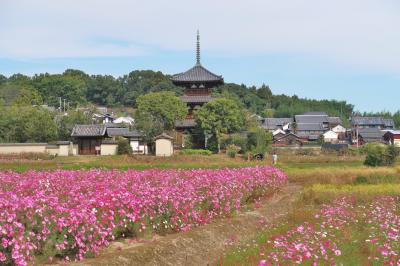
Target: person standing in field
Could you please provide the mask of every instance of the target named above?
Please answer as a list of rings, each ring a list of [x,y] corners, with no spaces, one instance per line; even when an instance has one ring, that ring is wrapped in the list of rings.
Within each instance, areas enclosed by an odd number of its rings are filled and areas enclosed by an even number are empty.
[[[277,164],[278,156],[275,150],[272,155],[272,161],[273,165],[276,165]]]

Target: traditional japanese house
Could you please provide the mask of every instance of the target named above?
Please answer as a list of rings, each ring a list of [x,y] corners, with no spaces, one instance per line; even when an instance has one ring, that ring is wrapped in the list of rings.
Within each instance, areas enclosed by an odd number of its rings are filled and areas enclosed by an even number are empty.
[[[373,128],[361,128],[353,130],[352,137],[352,142],[357,145],[357,140],[359,145],[363,145],[363,144],[375,142],[382,143],[384,142],[383,135],[384,137],[385,132],[375,127],[371,127]]]
[[[293,119],[291,118],[265,118],[261,119],[261,127],[270,132],[274,132],[275,130],[280,129],[284,131],[288,131],[289,129],[290,124],[293,123]]]
[[[273,142],[273,146],[276,147],[288,147],[292,146],[299,147],[303,146],[303,141],[300,137],[295,134],[291,133],[288,133],[288,134],[280,136],[274,137]]]
[[[80,155],[111,155],[115,154],[117,145],[116,138],[121,137],[128,139],[132,148],[135,153],[147,154],[147,145],[142,140],[142,134],[137,131],[132,131],[123,125],[108,123],[106,124],[80,125],[75,125],[71,135],[74,139],[78,149],[77,153]]]
[[[391,131],[387,131],[384,135],[384,139],[386,143],[400,147],[400,131],[398,130],[389,130]]]
[[[389,119],[381,117],[364,117],[354,116],[350,118],[350,120],[351,124],[354,129],[356,128],[360,129],[365,128],[377,128],[383,130],[389,130],[394,129],[394,123],[393,119]]]
[[[193,117],[194,110],[209,102],[213,99],[212,94],[212,89],[217,86],[224,84],[224,80],[222,76],[213,73],[201,65],[200,58],[200,39],[199,32],[197,32],[196,64],[191,68],[185,72],[173,75],[172,80],[173,83],[178,86],[184,87],[184,95],[179,98],[188,105],[188,113],[186,119],[180,121],[176,121],[175,126],[178,132],[178,133],[175,137],[175,142],[183,146],[183,134],[187,133],[191,133],[196,124]]]

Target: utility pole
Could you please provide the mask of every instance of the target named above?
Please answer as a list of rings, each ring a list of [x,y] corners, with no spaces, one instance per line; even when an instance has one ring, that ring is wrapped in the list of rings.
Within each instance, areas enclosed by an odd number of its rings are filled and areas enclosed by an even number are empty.
[[[64,114],[66,110],[66,99],[62,99],[64,100]]]
[[[62,100],[60,96],[59,98],[59,108],[60,114],[62,111]]]
[[[359,139],[358,128],[358,124],[356,124],[356,134],[357,148],[359,148]]]

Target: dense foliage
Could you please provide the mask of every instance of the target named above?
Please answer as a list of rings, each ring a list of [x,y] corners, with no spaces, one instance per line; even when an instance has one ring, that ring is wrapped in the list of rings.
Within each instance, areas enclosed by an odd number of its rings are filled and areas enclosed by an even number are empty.
[[[69,111],[68,115],[52,112],[40,106],[20,105],[15,104],[11,106],[5,106],[0,104],[0,143],[10,143],[14,142],[18,143],[33,142],[49,142],[57,140],[71,140],[71,135],[72,129],[75,124],[86,124],[91,122],[91,118],[89,115],[79,111]]]
[[[122,155],[131,155],[133,152],[132,148],[128,140],[124,138],[119,138],[117,144],[117,154]]]
[[[165,131],[168,131],[174,129],[176,120],[185,118],[187,111],[187,106],[177,97],[171,92],[155,92],[139,96],[137,100],[136,124],[137,128],[145,132],[146,136],[148,142],[152,142],[153,138]]]
[[[44,108],[28,106],[14,106],[10,107],[0,106],[0,142],[44,142],[56,140],[58,135],[57,126],[53,118],[53,114],[45,109]]]
[[[178,96],[183,93],[183,88],[175,86],[168,75],[150,70],[134,71],[120,77],[114,77],[110,75],[89,75],[79,70],[68,69],[63,74],[38,74],[31,77],[20,74],[15,74],[9,77],[0,74],[0,107],[4,113],[0,115],[0,142],[50,141],[56,139],[69,140],[73,123],[89,123],[88,118],[79,113],[66,116],[61,119],[56,114],[52,114],[39,108],[34,109],[30,107],[45,104],[58,108],[65,102],[67,106],[73,107],[98,105],[110,107],[137,108],[147,105],[147,110],[160,106],[155,112],[163,115],[167,114],[166,119],[153,119],[154,115],[148,111],[142,112],[137,124],[146,132],[150,132],[148,140],[161,132],[170,128],[172,124],[171,115],[177,108],[167,112],[164,107],[170,106],[170,100],[172,95]],[[244,113],[255,113],[264,117],[290,117],[297,114],[309,111],[325,111],[331,116],[338,116],[342,118],[345,126],[349,126],[348,119],[353,113],[353,106],[344,101],[303,99],[296,96],[274,95],[270,88],[265,85],[258,87],[228,83],[213,89],[214,97],[221,98],[240,109]],[[381,116],[394,119],[396,127],[400,127],[400,111],[392,114],[388,112],[358,114],[366,116]],[[216,151],[220,137],[215,131],[209,140],[209,145]],[[159,101],[164,94],[159,97],[154,96],[152,100],[143,96],[150,93],[166,93],[170,91],[171,95]],[[36,128],[38,124],[46,125],[41,133]],[[31,135],[34,131],[39,132],[38,136]],[[221,129],[226,130],[226,126],[222,125]],[[16,107],[22,108],[20,113]],[[213,125],[214,129],[220,125]],[[251,128],[246,124],[244,128]],[[58,129],[53,129],[55,124]],[[181,115],[179,111],[177,117]]]
[[[368,144],[366,146],[362,147],[362,152],[366,154],[366,157],[364,163],[365,165],[370,166],[376,167],[379,166],[390,166],[394,164],[399,153],[398,148],[397,148],[393,145]]]
[[[228,215],[241,208],[242,204],[263,194],[274,192],[288,181],[282,170],[266,167],[250,168],[213,170],[190,170],[104,171],[100,170],[80,171],[29,172],[20,174],[11,172],[0,172],[0,264],[26,265],[33,258],[34,254],[42,254],[50,260],[57,257],[67,260],[81,259],[86,255],[98,254],[101,247],[108,245],[111,240],[128,235],[136,235],[143,231],[162,233],[189,230],[193,227],[207,223],[219,216]]]
[[[125,106],[136,107],[138,97],[150,92],[171,91],[178,95],[182,94],[183,89],[172,84],[169,76],[162,73],[149,70],[141,71],[133,71],[126,75],[116,78],[109,75],[89,75],[81,71],[69,69],[62,74],[40,74],[32,77],[16,74],[8,78],[0,76],[0,98],[5,99],[6,103],[11,103],[20,89],[25,88],[36,92],[42,98],[43,102],[51,105],[58,106],[60,97],[64,98],[74,106],[89,103],[108,106]],[[215,89],[214,94],[221,97],[235,99],[251,112],[266,116],[285,117],[308,111],[324,111],[333,116],[341,116],[345,121],[353,113],[353,105],[349,104],[344,101],[302,99],[296,96],[274,95],[269,87],[265,85],[258,87],[228,83]],[[10,91],[10,87],[15,88]]]
[[[222,134],[226,134],[235,132],[241,129],[245,124],[245,120],[242,113],[240,107],[233,100],[224,98],[218,98],[204,105],[198,110],[194,114],[196,121],[201,129],[208,134],[212,134],[217,140],[219,145]]]

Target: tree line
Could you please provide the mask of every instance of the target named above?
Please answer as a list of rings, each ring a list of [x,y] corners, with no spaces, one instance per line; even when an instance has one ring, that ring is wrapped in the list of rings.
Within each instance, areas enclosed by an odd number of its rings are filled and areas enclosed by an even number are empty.
[[[46,73],[30,76],[15,74],[9,77],[0,74],[0,142],[25,142],[32,141],[36,142],[60,139],[65,140],[70,139],[70,133],[74,124],[91,122],[91,117],[87,114],[75,111],[76,107],[86,107],[92,105],[97,105],[111,107],[129,107],[137,109],[140,104],[144,109],[136,115],[143,118],[137,121],[144,121],[138,126],[159,132],[163,128],[172,128],[174,123],[164,124],[159,119],[151,120],[145,117],[154,114],[150,113],[158,108],[161,113],[165,112],[155,98],[148,101],[142,97],[150,93],[168,92],[173,96],[183,95],[183,88],[175,86],[171,81],[171,76],[151,70],[133,71],[128,74],[118,77],[107,75],[91,75],[79,70],[68,69],[63,74],[52,74]],[[331,116],[340,116],[346,125],[349,117],[354,113],[354,106],[345,101],[304,99],[297,96],[274,95],[269,87],[265,85],[258,87],[232,83],[228,83],[214,89],[214,97],[230,100],[229,104],[235,105],[241,110],[245,110],[249,114],[257,114],[263,117],[291,117],[296,114],[312,111],[322,111],[327,113]],[[56,107],[60,106],[60,97],[65,100],[71,108],[67,116],[57,113],[51,112],[39,106],[45,104]],[[209,114],[200,112],[197,117],[206,131],[211,131],[210,125],[219,125],[218,121],[211,121],[205,120]],[[366,113],[360,115],[380,115],[394,119],[397,127],[400,126],[400,112],[393,114],[385,112],[376,114]],[[210,132],[217,138],[225,131],[214,127],[215,132]],[[237,129],[242,127],[243,121],[232,121]],[[217,102],[215,106],[209,105],[210,111],[218,112]],[[182,108],[178,106],[175,113],[183,114]],[[161,102],[166,101],[165,97]]]
[[[175,86],[171,81],[171,76],[159,72],[148,70],[141,71],[137,70],[117,78],[110,75],[89,75],[79,70],[68,69],[63,74],[37,74],[31,77],[16,73],[8,78],[0,74],[0,97],[6,104],[10,104],[21,95],[29,95],[25,98],[32,99],[32,104],[44,103],[53,106],[59,106],[59,97],[63,98],[73,106],[81,106],[89,103],[111,107],[121,107],[125,106],[136,107],[138,97],[151,92],[170,91],[179,96],[183,93],[183,88]],[[232,83],[227,83],[214,90],[214,96],[235,99],[251,112],[268,117],[289,117],[295,114],[311,111],[324,111],[333,116],[339,116],[347,118],[352,114],[354,106],[344,101],[326,100],[316,100],[300,98],[296,96],[274,95],[269,87],[265,85],[258,87]]]

